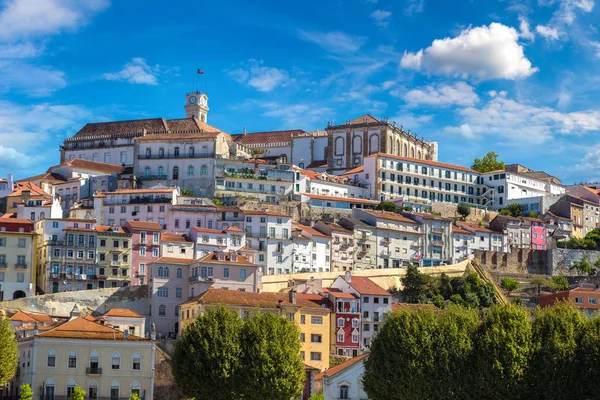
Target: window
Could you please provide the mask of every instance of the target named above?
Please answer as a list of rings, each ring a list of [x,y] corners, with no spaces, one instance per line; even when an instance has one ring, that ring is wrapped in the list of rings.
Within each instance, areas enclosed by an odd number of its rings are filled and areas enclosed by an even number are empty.
[[[352,335],[352,341],[353,343],[357,343],[359,342],[359,338],[358,334],[354,333]]]
[[[158,248],[154,248],[152,252],[152,256],[155,258],[159,257],[159,250]]]
[[[305,353],[304,351],[300,351],[300,355],[302,360],[305,360]]]
[[[163,298],[168,298],[168,288],[164,287],[159,287],[157,291],[157,296]]]
[[[135,370],[140,370],[141,368],[141,356],[140,354],[136,352],[133,356],[133,362],[132,369]]]
[[[223,274],[224,278],[229,278],[229,268],[224,268],[224,272]]]
[[[247,274],[246,273],[246,269],[241,269],[240,272],[240,279],[246,279]]]
[[[318,334],[311,334],[311,343],[322,343],[322,335]]]
[[[389,304],[389,299],[387,298],[383,298],[383,304]]]
[[[339,342],[343,342],[344,340],[344,334],[345,333],[341,332],[337,334],[337,341]]]
[[[590,304],[596,304],[596,298],[590,298],[588,299],[589,303]]]
[[[344,318],[341,317],[337,319],[337,326],[340,327],[344,327],[345,323]]]
[[[77,364],[77,355],[74,349],[69,352],[68,359],[68,368],[76,368]]]
[[[118,352],[114,352],[112,356],[112,370],[119,370],[120,368],[120,355]]]
[[[159,308],[159,316],[165,316],[166,314],[166,307],[164,305],[160,305]]]
[[[349,398],[348,396],[349,388],[347,385],[342,385],[340,386],[339,399],[345,400]]]
[[[306,315],[301,314],[300,317],[300,324],[305,324],[306,322]]]
[[[311,361],[321,361],[321,352],[311,352]]]
[[[576,300],[576,303],[581,304],[583,303],[583,298],[578,297],[574,300]]]
[[[369,298],[368,296],[364,296],[363,299],[363,303],[369,303]]]
[[[182,278],[182,268],[177,268],[177,270],[176,274],[177,278]]]
[[[176,288],[176,298],[180,298],[178,299],[182,298],[182,289],[180,288]]]
[[[120,386],[118,381],[114,380],[113,380],[111,384],[110,391],[110,400],[117,400],[119,399],[120,391]]]
[[[303,343],[305,342],[305,333],[300,333],[300,342]]]
[[[26,244],[26,240],[23,238],[19,238],[18,241],[18,247],[23,248],[24,248]]]
[[[179,179],[179,168],[180,167],[176,166],[174,167],[173,168],[172,179],[175,180]]]
[[[379,297],[374,297],[374,299],[373,299],[375,304],[378,304],[379,302]]]
[[[311,316],[311,324],[314,325],[322,325],[323,323],[323,317],[321,316]]]
[[[354,328],[358,328],[358,320],[359,319],[355,318],[353,319],[352,320],[352,327]]]
[[[55,367],[56,365],[56,352],[52,349],[48,351],[47,358],[47,367]]]
[[[189,176],[193,176],[194,174],[194,168],[193,166],[189,166],[188,169],[188,174]]]

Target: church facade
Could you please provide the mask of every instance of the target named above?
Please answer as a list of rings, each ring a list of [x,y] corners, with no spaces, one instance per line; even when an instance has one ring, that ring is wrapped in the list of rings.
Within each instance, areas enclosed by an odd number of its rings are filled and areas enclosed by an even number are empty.
[[[363,165],[364,157],[379,152],[417,159],[437,161],[438,155],[438,142],[426,141],[404,130],[402,126],[398,127],[395,122],[391,123],[386,119],[379,120],[367,114],[361,117],[348,121],[344,124],[338,125],[329,124],[326,130],[328,134],[327,163],[329,173],[341,173],[353,168]]]

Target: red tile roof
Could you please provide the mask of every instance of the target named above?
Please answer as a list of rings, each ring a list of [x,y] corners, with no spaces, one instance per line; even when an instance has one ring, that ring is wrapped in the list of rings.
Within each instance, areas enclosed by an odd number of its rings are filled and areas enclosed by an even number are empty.
[[[323,379],[325,372],[330,377],[331,377],[337,374],[354,365],[369,356],[369,352],[366,352],[356,357],[354,357],[334,367],[330,368],[325,371],[318,374],[314,377],[315,381]]]
[[[33,223],[31,220],[23,218],[14,218],[12,217],[8,214],[4,214],[4,215],[0,217],[0,222],[3,224],[29,224],[33,225]],[[10,214],[15,214],[13,213],[12,213]]]
[[[377,201],[365,199],[346,197],[338,197],[321,195],[306,193],[300,193],[300,195],[308,197],[312,199],[323,200],[333,201],[346,202],[355,204],[376,205],[380,203]]]
[[[164,242],[168,242],[187,243],[191,243],[193,242],[189,239],[188,239],[186,235],[182,234],[177,234],[164,232],[165,233],[162,233],[161,238]]]
[[[306,133],[304,130],[284,130],[282,131],[254,132],[253,133],[239,134],[232,135],[234,141],[246,145],[274,144],[277,143],[290,143],[293,137],[296,137]]]
[[[309,164],[306,168],[318,168],[327,166],[328,164],[327,160],[317,160],[319,161],[314,161]]]
[[[327,288],[323,289],[324,294],[325,293],[329,293],[335,297],[336,298],[358,299],[358,296],[352,293],[346,293],[336,288]]]
[[[82,339],[110,340],[133,340],[142,341],[146,339],[131,335],[128,335],[128,339],[125,339],[124,333],[112,328],[86,319],[81,317],[77,317],[38,335],[39,337],[46,338]]]
[[[233,226],[229,228],[228,227],[227,231],[235,232],[239,232],[243,233],[246,232],[241,229],[237,227]]]
[[[115,317],[136,318],[144,318],[144,317],[130,309],[126,308],[113,308],[103,314],[103,316]]]
[[[152,263],[173,264],[185,264],[185,265],[194,263],[198,261],[199,260],[193,259],[182,258],[168,257],[164,257],[164,256],[157,259]]]
[[[366,114],[352,120],[350,120],[350,124],[359,124],[367,122],[368,123],[374,123],[381,122],[381,121],[369,114]]]
[[[30,182],[25,182],[21,183],[16,183],[15,191],[6,197],[21,197],[24,190],[29,190],[33,196],[40,196],[44,197],[51,198],[51,195],[47,193],[40,188],[36,185]]]
[[[478,232],[489,233],[495,234],[496,232],[491,230],[488,228],[484,226],[480,226],[479,224],[468,222],[457,222],[457,225],[464,227],[470,228]]]
[[[243,211],[239,208],[234,206],[217,206],[216,209],[217,212],[236,212],[240,213]]]
[[[221,305],[234,306],[241,306],[255,308],[275,308],[280,304],[287,307],[294,305],[289,302],[289,294],[285,293],[263,292],[259,293],[209,288],[206,292],[183,303],[181,305],[190,304]],[[296,297],[296,306],[306,308],[325,309],[312,301]]]
[[[158,223],[154,222],[134,221],[129,220],[131,221],[127,221],[127,224],[132,227],[131,228],[135,229],[157,231],[162,231],[161,227]]]
[[[271,216],[282,217],[291,218],[291,216],[285,214],[267,211],[255,210],[243,210],[244,215],[260,215]]]
[[[419,223],[414,221],[411,219],[399,214],[391,212],[386,211],[374,210],[361,210],[368,214],[382,219],[389,220],[416,225],[420,225]]]
[[[52,318],[46,314],[32,313],[25,312],[18,310],[14,315],[10,317],[9,321],[31,322],[35,323],[36,322],[49,323],[53,322]]]
[[[375,153],[366,157],[374,157],[372,156],[390,158],[398,160],[434,166],[450,169],[460,170],[460,171],[476,173],[478,174],[480,173],[469,168],[457,165],[437,162],[435,161],[419,159],[394,155],[390,154],[382,153]]]
[[[211,229],[198,227],[193,227],[194,230],[200,233],[207,233],[214,234],[218,234],[220,235],[225,234],[225,231],[215,229]]]
[[[198,260],[198,262],[219,263],[235,264],[242,265],[255,266],[255,264],[249,261],[249,259],[241,254],[226,252],[221,253],[217,252],[213,252],[209,254]],[[237,258],[236,261],[232,261],[232,256],[235,254]],[[220,254],[224,254],[224,259],[222,260],[219,259]]]
[[[293,226],[310,235],[311,236],[315,236],[320,237],[327,238],[331,239],[331,236],[329,236],[311,227],[298,223],[293,223]]]
[[[156,193],[172,193],[177,189],[173,188],[169,188],[159,187],[157,188],[132,189],[121,189],[111,192],[105,192],[101,194],[106,195],[110,195],[131,194],[146,194],[151,193],[149,194]]]
[[[454,225],[452,225],[452,233],[474,235],[474,233],[470,231],[464,229],[458,226]]]
[[[97,225],[95,228],[96,231],[100,233],[109,233],[128,234],[129,236],[129,232],[124,229],[123,227],[119,226],[111,226]],[[119,230],[116,232],[114,232],[113,228],[117,228]]]
[[[360,165],[362,166],[357,167],[346,172],[340,175],[346,175],[359,173],[364,171],[364,165]]]
[[[360,276],[351,276],[349,283],[347,280],[347,283],[362,295],[392,296],[391,294],[371,280],[369,278]],[[340,276],[343,278],[345,276]]]
[[[108,175],[115,173],[119,173],[122,171],[122,167],[119,165],[110,164],[75,158],[71,160],[55,166],[50,167],[47,171],[49,174],[54,169],[58,168],[62,166],[68,166],[73,168],[77,168],[99,172],[102,172]]]

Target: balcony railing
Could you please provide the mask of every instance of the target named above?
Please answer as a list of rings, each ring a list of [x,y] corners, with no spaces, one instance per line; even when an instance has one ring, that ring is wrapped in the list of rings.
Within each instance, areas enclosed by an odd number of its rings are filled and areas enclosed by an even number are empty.
[[[18,269],[27,269],[27,266],[29,266],[25,263],[17,263],[16,265],[15,263],[15,268]]]
[[[444,246],[443,241],[439,240],[432,240],[431,242],[433,246],[442,247]]]
[[[443,228],[433,228],[431,229],[433,233],[443,234],[444,232]]]
[[[198,275],[199,276],[193,276],[188,279],[189,282],[212,282],[214,281],[214,277],[212,276],[203,277]]]
[[[86,370],[86,375],[101,375],[102,373],[102,368],[94,367],[87,367]]]
[[[141,160],[152,159],[178,159],[201,158],[214,158],[215,154],[214,152],[197,152],[199,153],[194,152],[193,154],[187,153],[182,153],[176,154],[172,153],[156,154],[139,154],[137,158]]]

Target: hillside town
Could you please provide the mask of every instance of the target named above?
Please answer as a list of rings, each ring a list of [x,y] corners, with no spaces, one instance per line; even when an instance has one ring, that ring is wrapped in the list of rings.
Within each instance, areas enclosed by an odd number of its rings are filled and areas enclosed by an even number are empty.
[[[420,306],[443,307],[443,302],[456,302],[456,297],[426,300],[407,294],[410,274],[458,277],[471,273],[496,294],[488,301],[506,304],[516,298],[527,307],[547,306],[563,298],[590,316],[597,308],[597,283],[581,273],[588,259],[598,258],[595,248],[576,247],[592,236],[600,222],[600,186],[593,184],[565,185],[554,176],[513,163],[491,171],[442,162],[445,150],[391,120],[364,114],[342,124],[324,123],[324,130],[308,132],[292,127],[286,131],[229,133],[208,124],[208,95],[197,91],[185,95],[185,119],[160,118],[88,123],[60,146],[60,162],[39,175],[17,179],[11,174],[0,180],[0,310],[14,329],[19,348],[16,374],[0,393],[0,399],[16,399],[21,384],[27,384],[44,399],[70,398],[81,387],[87,398],[139,398],[148,400],[174,398],[170,361],[175,343],[200,316],[222,306],[246,318],[258,310],[279,315],[298,327],[304,375],[303,399],[322,393],[326,399],[367,399],[361,379],[371,347],[387,315]],[[558,292],[539,282],[558,276],[568,277],[568,283]]]

